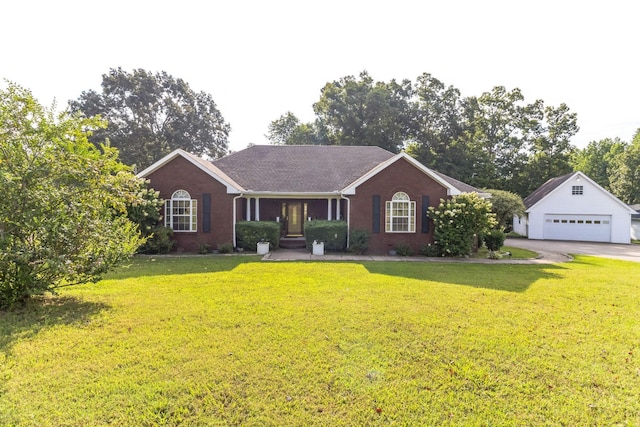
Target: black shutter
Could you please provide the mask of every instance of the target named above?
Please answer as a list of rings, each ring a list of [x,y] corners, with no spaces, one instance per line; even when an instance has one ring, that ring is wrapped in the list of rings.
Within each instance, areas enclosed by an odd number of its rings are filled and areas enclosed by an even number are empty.
[[[204,193],[202,197],[203,203],[203,212],[202,229],[204,233],[211,233],[211,193]]]
[[[423,195],[422,197],[421,220],[421,232],[424,233],[428,233],[429,231],[429,221],[428,214],[429,200],[429,196],[427,195]]]
[[[380,224],[381,220],[380,216],[381,212],[381,197],[378,195],[373,195],[372,217],[373,221],[372,224],[372,229],[373,233],[380,233]]]

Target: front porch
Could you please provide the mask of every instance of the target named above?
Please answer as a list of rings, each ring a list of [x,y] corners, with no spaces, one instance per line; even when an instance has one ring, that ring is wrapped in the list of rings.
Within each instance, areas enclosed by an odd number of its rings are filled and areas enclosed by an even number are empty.
[[[348,215],[348,200],[336,196],[324,198],[297,198],[258,196],[243,196],[238,202],[239,206],[236,220],[257,221],[275,221],[281,224],[281,246],[284,238],[286,244],[290,243],[300,248],[299,241],[304,242],[304,222],[314,220],[344,220]]]

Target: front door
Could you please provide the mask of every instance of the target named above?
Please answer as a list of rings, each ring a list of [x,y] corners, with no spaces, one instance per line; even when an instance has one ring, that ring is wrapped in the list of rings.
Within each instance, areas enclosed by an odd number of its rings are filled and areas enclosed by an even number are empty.
[[[287,203],[287,235],[302,235],[302,203]]]

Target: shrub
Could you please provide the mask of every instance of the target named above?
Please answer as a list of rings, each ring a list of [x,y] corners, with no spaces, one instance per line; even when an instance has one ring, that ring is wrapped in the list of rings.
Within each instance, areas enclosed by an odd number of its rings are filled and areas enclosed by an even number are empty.
[[[394,248],[398,256],[409,256],[413,255],[413,251],[411,247],[407,244],[403,243],[397,243]]]
[[[257,243],[262,241],[266,241],[270,242],[272,248],[275,249],[279,246],[280,228],[280,223],[273,221],[243,221],[236,224],[236,231],[237,247],[250,251],[256,251]]]
[[[198,247],[198,253],[201,254],[207,254],[209,253],[211,249],[211,245],[210,245],[206,243],[200,243]]]
[[[442,254],[438,246],[438,245],[433,244],[429,243],[424,246],[421,250],[421,254],[424,256],[429,257],[437,257],[442,256]]]
[[[324,242],[326,251],[343,251],[346,249],[347,233],[347,225],[345,221],[312,220],[312,221],[305,222],[304,231],[306,243],[308,248],[311,248],[313,241]]]
[[[491,205],[488,201],[481,198],[475,193],[465,193],[446,200],[441,200],[439,207],[429,207],[429,214],[434,224],[434,242],[443,256],[466,256],[471,254],[474,243],[474,236],[484,233],[496,225],[495,214],[491,213]]]
[[[232,244],[227,242],[227,243],[218,244],[217,248],[218,246],[219,253],[224,254],[230,253],[233,252],[233,246]]]
[[[165,254],[170,252],[173,248],[175,242],[172,238],[174,233],[172,229],[164,226],[158,226],[152,229],[152,234],[145,243],[139,248],[138,252],[144,254]]]
[[[506,234],[502,230],[495,229],[485,232],[482,236],[482,241],[489,251],[493,252],[499,250],[504,244],[506,238]]]
[[[349,247],[349,251],[359,254],[363,254],[368,248],[369,244],[370,234],[368,230],[362,229],[355,229],[350,232]]]

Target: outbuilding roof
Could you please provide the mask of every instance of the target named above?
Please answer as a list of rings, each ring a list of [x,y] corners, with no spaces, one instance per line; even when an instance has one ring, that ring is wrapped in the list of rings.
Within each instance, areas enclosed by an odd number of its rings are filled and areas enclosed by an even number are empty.
[[[543,184],[534,191],[523,200],[526,209],[528,209],[537,203],[558,187],[563,183],[570,179],[574,175],[579,172],[573,172],[568,174],[550,179]]]

